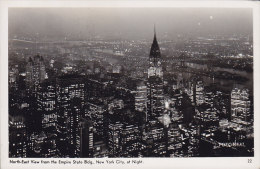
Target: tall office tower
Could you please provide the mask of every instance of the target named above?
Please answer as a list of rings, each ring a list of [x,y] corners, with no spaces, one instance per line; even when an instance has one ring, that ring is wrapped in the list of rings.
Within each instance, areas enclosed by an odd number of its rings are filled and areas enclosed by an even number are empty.
[[[142,81],[138,83],[137,84],[135,95],[135,110],[139,112],[144,112],[145,114],[145,121],[147,121],[147,87],[143,81]]]
[[[193,107],[190,99],[187,94],[182,94],[181,104],[180,108],[183,115],[183,122],[187,124],[191,122],[192,122],[192,121],[194,117],[195,112],[194,107]]]
[[[9,117],[9,157],[27,157],[27,140],[26,135],[27,135],[25,123],[25,119],[23,116],[23,115],[14,114],[10,114]]]
[[[37,110],[41,112],[42,114],[42,126],[43,130],[50,131],[49,128],[51,127],[56,128],[53,130],[56,130],[57,124],[57,119],[56,102],[56,86],[54,81],[45,81],[38,86],[37,91],[36,100],[37,98]]]
[[[204,103],[205,102],[205,98],[204,89],[203,81],[196,79],[194,79],[192,85],[191,83],[190,93],[190,95],[189,93],[192,102],[196,105],[200,105]]]
[[[58,125],[57,135],[58,137],[58,145],[57,145],[62,157],[78,157],[80,154],[80,147],[79,124],[79,120],[83,117],[84,113],[85,97],[85,85],[83,76],[75,75],[65,75],[57,78],[56,87],[57,103],[58,117],[57,115]]]
[[[124,125],[124,126],[120,135],[122,155],[124,157],[137,157],[139,152],[143,149],[142,148],[140,142],[141,136],[140,131],[137,125]]]
[[[118,122],[114,123],[109,124],[108,129],[108,145],[109,157],[120,157],[122,152],[122,147],[120,146],[121,144],[120,139],[120,135],[122,131],[123,125],[122,123]]]
[[[144,151],[144,148],[141,143],[141,132],[136,124],[133,124],[135,125],[125,123],[115,122],[116,123],[111,123],[109,126],[109,141],[108,143],[109,157],[136,157],[138,156],[140,152]]]
[[[211,107],[212,109],[214,105],[214,98],[216,98],[216,94],[215,93],[211,91],[206,91],[205,89],[205,103]]]
[[[97,102],[91,101],[93,102],[86,102],[86,108],[85,117],[87,117],[93,122],[94,134],[95,141],[100,141],[104,139],[104,115],[106,110],[103,102],[101,102],[95,101]]]
[[[32,58],[30,57],[26,66],[26,77],[25,81],[26,81],[27,88],[34,89],[35,89],[36,86],[44,80],[45,80],[46,74],[45,68],[44,61],[42,56],[37,55]]]
[[[56,88],[55,81],[44,81],[44,82],[40,84],[37,88],[36,98],[37,100],[37,113],[41,113],[41,121],[42,129],[45,133],[47,138],[46,138],[45,142],[47,143],[45,147],[43,148],[47,149],[42,152],[44,152],[43,157],[57,157],[57,142],[56,144],[57,136],[57,129],[58,125],[57,116],[56,103],[57,105],[56,96]]]
[[[249,123],[251,119],[250,116],[250,105],[249,94],[249,90],[247,89],[242,89],[234,88],[231,92],[231,120],[234,122],[244,124]]]
[[[90,120],[82,119],[80,122],[79,132],[80,134],[80,157],[93,157],[94,148],[93,133],[93,125],[91,121]]]
[[[196,104],[199,105],[203,104],[205,102],[204,87],[203,82],[201,81],[197,81],[196,88]]]
[[[152,157],[161,157],[166,156],[168,144],[167,137],[167,128],[161,123],[157,120],[150,120],[149,123],[150,124],[146,126],[146,133],[142,133],[144,134],[143,137],[147,139],[145,139],[146,145],[146,151],[145,156]]]
[[[157,40],[155,30],[154,31],[154,37],[150,52],[149,61],[150,63],[148,71],[148,80],[147,84],[148,92],[148,118],[153,119],[157,118],[163,113],[164,105],[163,86],[163,72],[161,64],[161,58],[160,49]]]
[[[9,89],[13,90],[11,91],[16,91],[18,90],[18,86],[19,74],[18,65],[15,65],[15,67],[9,68]]]
[[[183,141],[181,137],[180,129],[179,128],[176,124],[171,124],[168,129],[167,134],[168,134],[167,136],[168,146],[167,150],[168,152],[168,156],[175,157],[176,157],[180,156],[182,148],[182,141]]]

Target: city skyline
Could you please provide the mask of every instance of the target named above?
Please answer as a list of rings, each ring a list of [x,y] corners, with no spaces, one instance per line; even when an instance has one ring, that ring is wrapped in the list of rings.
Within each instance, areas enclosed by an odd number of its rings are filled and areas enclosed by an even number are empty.
[[[29,27],[20,27],[13,23],[23,9],[11,9],[9,14],[13,14],[10,18],[9,31],[9,107],[9,157],[39,157],[43,158],[54,157],[70,158],[105,157],[254,157],[254,119],[253,56],[252,25],[252,11],[248,9],[235,9],[230,11],[226,9],[206,9],[201,13],[187,20],[196,9],[178,9],[172,16],[178,15],[181,19],[172,24],[166,24],[167,20],[161,21],[160,17],[165,18],[168,11],[154,11],[154,9],[137,9],[134,17],[129,15],[131,10],[117,9],[115,13],[110,13],[107,20],[89,19],[87,25],[97,32],[92,35],[101,37],[90,39],[86,38],[91,34],[84,35],[82,24],[72,23],[70,19],[64,20],[68,15],[80,22],[84,21],[78,18],[82,11],[64,14],[69,9],[63,9],[60,20],[54,17],[39,25],[36,20],[31,20]],[[179,31],[188,32],[194,37],[178,35],[176,40],[165,40],[163,31],[179,25]],[[53,15],[61,9],[48,9],[36,11],[32,9],[28,14],[36,13],[35,17],[39,20],[51,16],[42,12],[51,11]],[[93,13],[98,16],[106,15],[113,9],[94,9]],[[147,16],[149,21],[139,24],[133,25],[138,15]],[[118,37],[123,39],[133,35],[128,30],[132,30],[138,41],[125,40],[118,41]],[[199,27],[203,26],[204,21],[215,23],[204,27],[199,31],[193,28],[194,24]],[[238,28],[238,19],[241,15],[245,18],[249,17],[248,24],[244,20],[239,22],[243,26]],[[65,30],[65,25],[56,26],[65,21],[72,27]],[[15,34],[14,31],[30,31],[22,35]],[[119,12],[121,27],[116,23]],[[56,31],[61,32],[58,36],[51,38]],[[119,30],[125,33],[110,34]],[[146,10],[154,12],[151,17]],[[141,38],[151,36],[144,42]],[[154,20],[160,20],[155,27]],[[200,37],[202,34],[209,37]],[[108,36],[114,37],[112,41]],[[169,39],[173,37],[166,35]],[[47,39],[51,41],[45,43]]]

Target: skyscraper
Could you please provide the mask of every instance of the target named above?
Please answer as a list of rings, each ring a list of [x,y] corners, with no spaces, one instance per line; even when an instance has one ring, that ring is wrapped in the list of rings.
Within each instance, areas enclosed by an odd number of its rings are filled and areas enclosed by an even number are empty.
[[[80,157],[92,157],[93,155],[93,125],[91,121],[90,120],[82,119],[79,124],[80,124],[79,130],[80,134]]]
[[[13,114],[9,115],[9,151],[10,157],[27,157],[27,143],[26,145],[27,140],[26,135],[27,135],[26,130],[25,119],[23,115],[16,114]]]
[[[144,112],[145,114],[145,121],[147,121],[147,103],[146,105],[147,99],[147,87],[143,81],[142,81],[138,83],[136,88],[135,97],[135,110],[140,112]]]
[[[231,92],[231,120],[235,122],[240,123],[246,124],[246,123],[250,122],[250,105],[249,94],[249,90],[247,89],[242,89],[234,88]]]
[[[161,63],[161,55],[159,46],[157,40],[155,29],[154,30],[154,35],[153,42],[151,46],[149,58],[149,65],[148,74],[148,78],[154,76],[162,78],[163,77],[163,73]]]
[[[55,81],[52,81],[46,80],[37,87],[36,99],[37,101],[37,113],[41,113],[41,121],[42,129],[45,133],[47,138],[45,139],[46,145],[43,147],[45,148],[43,156],[46,157],[57,157],[58,153],[57,152],[56,146],[57,134],[57,127],[58,123],[57,121],[57,117],[56,102],[57,104],[56,97],[56,90]]]
[[[122,151],[120,146],[120,142],[119,137],[120,139],[120,133],[122,132],[123,124],[119,122],[117,122],[113,124],[109,124],[108,131],[109,129],[108,134],[108,144],[109,156],[112,157],[119,157]]]
[[[77,75],[65,75],[57,78],[56,84],[57,106],[57,111],[58,129],[57,133],[58,137],[58,149],[60,150],[61,156],[65,157],[69,156],[70,157],[79,157],[80,153],[80,135],[79,137],[80,120],[83,116],[84,112],[85,98],[85,86],[84,77]]]
[[[35,89],[36,86],[44,80],[46,76],[46,72],[44,62],[43,57],[39,55],[37,55],[32,58],[30,57],[26,66],[26,84],[28,88]]]
[[[161,63],[161,55],[159,46],[157,40],[155,29],[154,30],[154,37],[150,52],[149,60],[148,79],[147,85],[148,91],[148,118],[153,119],[158,118],[163,112],[164,106],[163,87],[163,73]]]

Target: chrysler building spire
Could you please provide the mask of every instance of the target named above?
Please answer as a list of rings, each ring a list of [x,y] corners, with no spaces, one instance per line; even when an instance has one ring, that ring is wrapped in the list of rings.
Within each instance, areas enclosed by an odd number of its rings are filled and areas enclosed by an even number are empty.
[[[160,50],[157,40],[156,33],[156,28],[154,24],[154,37],[153,42],[151,46],[150,53],[150,61],[153,62],[154,65],[157,65],[157,63],[161,57]]]

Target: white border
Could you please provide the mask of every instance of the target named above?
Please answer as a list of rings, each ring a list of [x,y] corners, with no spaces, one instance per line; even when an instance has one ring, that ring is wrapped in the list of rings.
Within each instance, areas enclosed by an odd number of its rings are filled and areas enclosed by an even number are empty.
[[[109,0],[103,1],[96,0],[88,1],[52,1],[48,0],[42,1],[32,1],[22,0],[16,1],[10,0],[2,1],[0,0],[0,35],[1,39],[0,58],[0,91],[1,135],[1,168],[5,169],[10,168],[16,169],[23,168],[51,168],[55,167],[70,168],[83,168],[87,167],[92,168],[130,168],[134,167],[139,168],[204,168],[239,168],[243,169],[248,168],[260,169],[260,151],[259,132],[260,126],[259,121],[260,119],[258,111],[260,110],[260,105],[256,103],[260,100],[260,89],[257,88],[260,83],[260,64],[259,55],[260,51],[259,49],[260,45],[259,41],[260,33],[260,10],[259,12],[260,3],[256,1],[158,1],[160,0],[154,1],[120,0],[114,1]],[[60,165],[32,165],[34,164],[26,165],[19,165],[9,164],[8,151],[8,75],[8,7],[76,7],[102,7],[107,8],[111,7],[120,8],[130,7],[137,8],[174,8],[189,7],[196,8],[200,7],[207,8],[211,7],[218,8],[253,8],[254,50],[254,119],[255,155],[252,159],[254,163],[250,164],[247,163],[248,158],[244,157],[227,157],[223,158],[221,157],[210,158],[142,158],[143,164],[137,165]],[[126,161],[126,158],[119,158]]]

